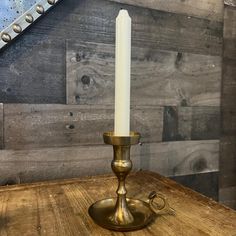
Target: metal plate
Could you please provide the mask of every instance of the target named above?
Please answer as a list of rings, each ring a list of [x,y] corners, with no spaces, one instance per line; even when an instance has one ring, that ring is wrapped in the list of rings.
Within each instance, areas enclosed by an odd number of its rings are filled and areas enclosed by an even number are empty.
[[[33,5],[37,3],[37,1],[35,0],[1,0],[0,3],[0,31],[4,30],[7,27],[14,21],[18,18],[33,6]]]
[[[0,49],[9,43],[29,26],[36,20],[43,15],[54,5],[60,0],[1,0],[0,3]]]

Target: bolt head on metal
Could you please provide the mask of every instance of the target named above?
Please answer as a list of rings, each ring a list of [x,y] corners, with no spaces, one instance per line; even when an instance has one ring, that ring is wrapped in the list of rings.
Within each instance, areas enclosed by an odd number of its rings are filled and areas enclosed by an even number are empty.
[[[44,9],[42,5],[37,5],[36,8],[36,12],[39,14],[43,14],[44,13]]]
[[[13,31],[16,33],[21,33],[22,31],[22,29],[20,25],[16,24],[14,24],[13,27]]]
[[[3,41],[7,43],[11,41],[11,36],[7,33],[2,33],[1,38]]]
[[[25,17],[25,21],[29,23],[32,23],[34,20],[33,16],[31,14],[27,14]]]
[[[55,4],[55,0],[47,0],[47,1],[50,5],[54,5]]]

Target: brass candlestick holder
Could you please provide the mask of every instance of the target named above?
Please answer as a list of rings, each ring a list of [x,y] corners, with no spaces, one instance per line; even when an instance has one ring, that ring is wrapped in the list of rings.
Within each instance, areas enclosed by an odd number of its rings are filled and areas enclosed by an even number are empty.
[[[90,206],[89,210],[89,214],[96,223],[101,226],[108,229],[120,231],[128,231],[140,229],[144,227],[154,219],[155,215],[169,209],[171,209],[165,197],[152,191],[149,195],[147,202],[130,198],[126,198],[127,192],[125,186],[125,181],[126,177],[132,168],[132,163],[130,159],[130,149],[131,145],[138,144],[140,139],[140,134],[135,132],[130,132],[130,136],[126,136],[122,137],[118,136],[114,136],[113,132],[108,132],[103,134],[104,142],[107,144],[113,145],[114,157],[111,165],[113,172],[117,175],[118,181],[117,198],[110,198],[101,200],[96,202]],[[153,200],[157,197],[161,199],[163,203],[161,207],[157,207]]]

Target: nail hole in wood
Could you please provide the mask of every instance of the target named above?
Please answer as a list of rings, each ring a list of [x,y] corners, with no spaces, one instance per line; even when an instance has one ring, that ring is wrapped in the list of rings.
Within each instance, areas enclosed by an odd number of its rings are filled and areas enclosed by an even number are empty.
[[[181,106],[187,106],[188,104],[187,105],[187,100],[186,99],[182,99],[181,104]]]
[[[81,60],[81,56],[77,53],[76,54],[76,62],[79,62]]]
[[[178,52],[175,63],[175,65],[178,69],[180,67],[182,58],[183,57],[182,53]]]
[[[81,103],[80,102],[80,96],[78,95],[76,95],[75,98],[77,104]]]
[[[206,169],[207,169],[207,161],[203,158],[205,157],[202,157],[200,158],[195,162],[193,166],[193,170],[197,172],[202,171]]]
[[[66,125],[66,128],[69,129],[74,129],[76,127],[72,124],[68,125]]]
[[[90,77],[86,75],[83,75],[81,79],[82,83],[85,85],[89,85],[90,83]]]

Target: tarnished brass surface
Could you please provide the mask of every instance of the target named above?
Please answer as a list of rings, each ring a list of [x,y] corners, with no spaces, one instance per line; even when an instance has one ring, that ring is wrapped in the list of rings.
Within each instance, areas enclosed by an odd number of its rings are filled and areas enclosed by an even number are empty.
[[[140,229],[142,228],[149,223],[150,223],[155,216],[155,213],[149,208],[149,204],[143,201],[128,198],[126,199],[128,208],[133,220],[131,222],[127,222],[122,224],[122,221],[120,224],[116,222],[115,222],[113,217],[117,199],[115,198],[108,198],[110,199],[105,199],[98,201],[92,205],[89,209],[89,213],[90,215],[97,224],[105,228],[113,230],[122,231],[128,231]]]
[[[42,5],[38,4],[36,7],[36,12],[39,14],[43,14],[44,12],[44,7]]]
[[[25,21],[29,23],[32,23],[34,20],[33,16],[31,14],[27,14],[25,17]]]
[[[113,155],[113,159],[111,165],[113,171],[118,179],[118,188],[116,192],[117,194],[117,200],[113,214],[110,218],[114,224],[121,225],[126,225],[134,222],[133,216],[127,206],[126,197],[127,192],[125,186],[125,181],[126,177],[132,168],[132,163],[130,159],[130,149],[131,145],[135,145],[139,142],[140,136],[139,134],[134,132],[130,132],[130,136],[124,137],[114,136],[113,132],[108,132],[103,135],[104,142],[108,144],[113,145],[114,154]]]
[[[127,191],[125,187],[125,181],[126,177],[132,168],[132,163],[130,159],[130,149],[131,145],[138,144],[140,139],[140,134],[136,132],[130,132],[130,136],[114,136],[114,132],[106,132],[103,136],[105,144],[113,145],[114,154],[113,159],[111,165],[113,171],[117,177],[118,181],[117,198],[113,198],[105,199],[99,201],[90,206],[89,213],[93,220],[99,225],[108,229],[116,230],[121,231],[127,231],[136,230],[142,228],[148,224],[153,219],[156,214],[160,213],[168,208],[169,210],[169,205],[164,197],[153,192],[149,196],[147,202],[139,200],[131,199],[126,198]],[[163,204],[161,207],[157,207],[154,203],[154,198],[158,198],[162,199]]]
[[[175,215],[175,213],[174,209],[170,207],[169,203],[166,197],[161,194],[157,193],[154,191],[153,191],[149,194],[148,199],[148,201],[150,209],[155,213],[158,214],[166,214]],[[155,203],[155,199],[159,199],[157,198],[161,199],[162,203],[161,205]]]
[[[108,144],[115,146],[128,146],[138,144],[140,139],[140,134],[136,132],[131,131],[130,134],[130,136],[114,136],[114,132],[107,132],[103,134],[103,138],[105,143]]]
[[[88,211],[90,215],[96,223],[102,227],[112,230],[121,231],[128,231],[137,230],[142,228],[146,226],[154,220],[158,215],[163,214],[168,214],[175,215],[175,211],[170,207],[168,202],[166,198],[162,195],[152,191],[149,195],[146,201],[139,200],[130,198],[126,198],[126,202],[127,206],[126,206],[132,216],[133,221],[127,222],[123,222],[117,223],[119,222],[114,221],[114,216],[116,209],[117,202],[117,198],[111,198],[100,200],[91,205]],[[157,198],[162,199],[162,204],[158,204],[153,201]]]
[[[13,24],[13,26],[12,27],[15,33],[21,33],[22,31],[22,29],[20,25],[18,24]]]
[[[10,42],[11,40],[11,36],[7,33],[2,33],[1,38],[4,42]]]

